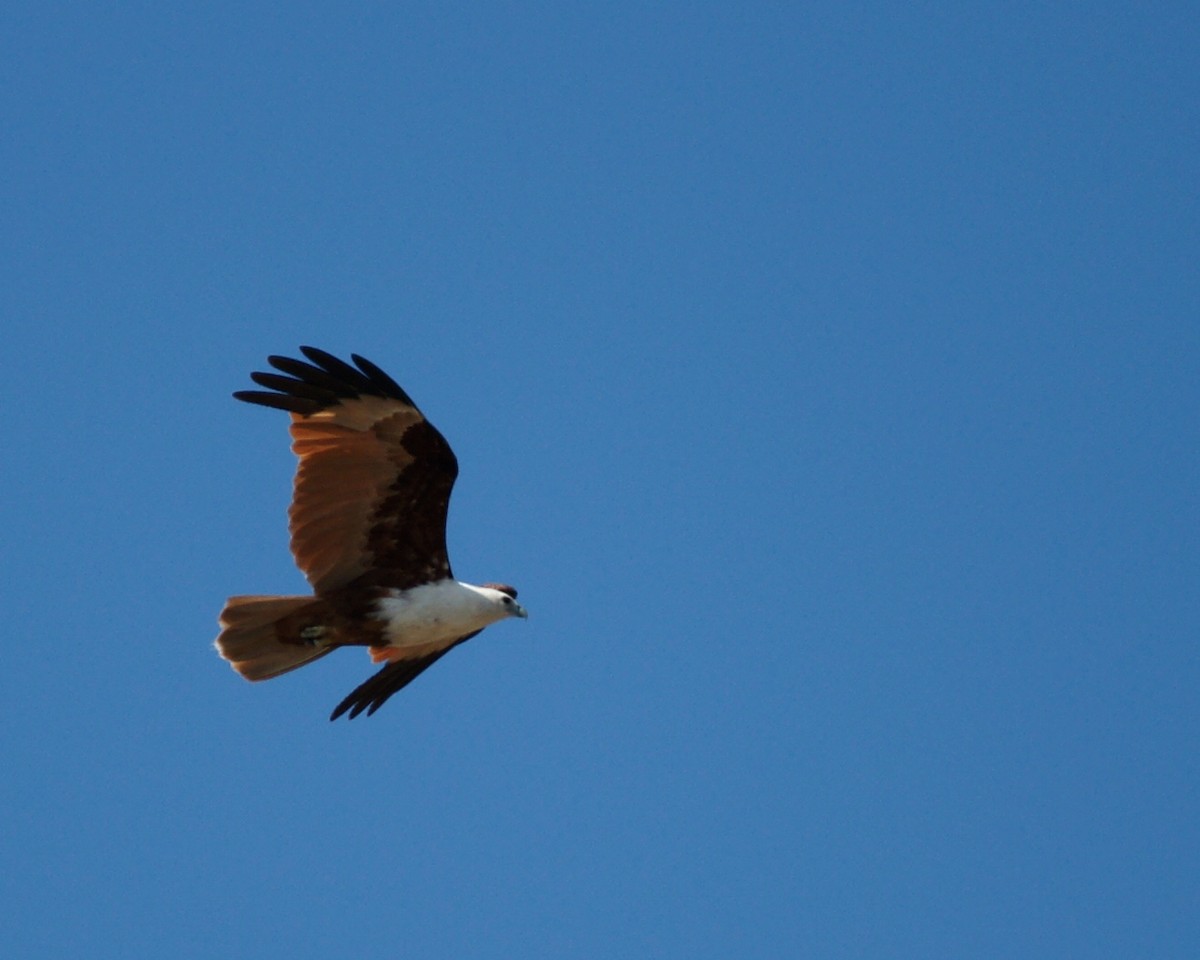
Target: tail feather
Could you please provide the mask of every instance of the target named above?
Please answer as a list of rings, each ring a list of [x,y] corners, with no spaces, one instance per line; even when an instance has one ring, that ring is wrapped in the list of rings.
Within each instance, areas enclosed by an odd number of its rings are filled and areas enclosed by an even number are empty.
[[[240,674],[248,680],[255,681],[273,678],[320,658],[335,648],[328,637],[321,635],[321,602],[311,596],[236,596],[229,599],[219,618],[222,630],[215,642],[218,652]]]

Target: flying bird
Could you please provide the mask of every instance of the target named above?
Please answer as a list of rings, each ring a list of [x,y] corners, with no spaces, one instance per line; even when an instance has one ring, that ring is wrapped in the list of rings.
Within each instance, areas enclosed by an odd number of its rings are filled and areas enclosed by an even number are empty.
[[[291,552],[314,592],[306,596],[233,596],[220,614],[216,648],[241,676],[254,682],[280,676],[344,646],[366,647],[373,662],[386,665],[342,700],[329,717],[369,715],[449,651],[501,619],[527,616],[513,587],[497,582],[474,586],[454,579],[446,548],[446,512],[459,464],[449,445],[396,382],[369,360],[352,353],[353,366],[317,348],[301,346],[306,361],[271,355],[267,362],[280,373],[254,372],[250,379],[267,390],[235,391],[238,400],[286,411],[291,415],[292,448],[299,461],[289,513]]]

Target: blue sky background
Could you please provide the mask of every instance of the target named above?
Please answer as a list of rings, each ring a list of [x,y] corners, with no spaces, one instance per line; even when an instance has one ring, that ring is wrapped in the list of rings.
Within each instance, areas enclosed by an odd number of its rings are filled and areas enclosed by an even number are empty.
[[[4,610],[0,953],[14,957],[162,958],[521,957],[1191,957],[1200,952],[1197,476],[1200,348],[1197,212],[1200,19],[1193,4],[96,4],[11,2],[0,14],[0,318],[4,335]],[[241,682],[209,647],[227,594],[300,592],[284,528],[292,470],[283,417],[230,400],[267,356],[305,343],[370,356],[403,383],[455,446],[463,466],[449,525],[457,575],[516,583],[532,619],[499,625],[451,655],[372,718],[328,724],[328,711],[373,668],[353,650],[266,685]]]

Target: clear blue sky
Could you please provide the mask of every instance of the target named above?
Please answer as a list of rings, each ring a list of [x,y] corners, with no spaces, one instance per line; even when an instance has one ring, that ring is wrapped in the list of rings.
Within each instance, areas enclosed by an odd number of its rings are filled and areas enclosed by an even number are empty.
[[[5,957],[170,958],[567,957],[1180,958],[1200,955],[1198,427],[1200,423],[1199,15],[1194,4],[723,4],[15,3],[0,12],[0,321],[4,329],[3,606],[0,951]],[[531,620],[498,625],[439,664],[372,718],[329,724],[329,709],[374,668],[353,650],[268,684],[245,684],[210,649],[227,594],[299,592],[284,527],[292,470],[283,416],[230,400],[266,358],[304,343],[369,356],[403,383],[454,445],[463,466],[449,525],[456,574],[517,584]]]

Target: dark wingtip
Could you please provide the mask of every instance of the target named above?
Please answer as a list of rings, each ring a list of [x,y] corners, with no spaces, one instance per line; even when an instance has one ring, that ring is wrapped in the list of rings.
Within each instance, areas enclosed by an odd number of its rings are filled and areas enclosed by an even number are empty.
[[[381,696],[370,693],[371,688],[377,685],[382,670],[358,686],[335,707],[329,718],[331,722],[337,720],[342,716],[348,714],[347,719],[352,720],[359,716],[369,705],[368,716],[387,698],[388,694]]]
[[[404,688],[425,670],[456,646],[476,635],[478,630],[459,639],[448,647],[422,657],[390,663],[359,685],[338,704],[331,713],[330,720],[335,720],[348,712],[348,718],[353,719],[364,712],[369,717],[392,696]]]
[[[303,345],[299,349],[307,361],[273,354],[267,358],[269,365],[287,376],[259,372],[251,373],[251,380],[276,392],[254,391],[239,391],[233,394],[237,399],[306,416],[337,404],[342,400],[366,396],[395,398],[415,408],[415,404],[404,390],[376,365],[356,354],[351,354],[356,367],[319,348]]]
[[[329,374],[337,378],[348,386],[354,387],[358,393],[372,395],[384,396],[383,391],[367,376],[359,370],[326,351],[310,346],[301,346],[299,349],[307,359]]]
[[[361,355],[352,353],[351,358],[354,363],[371,382],[381,391],[382,395],[394,397],[414,407],[417,407],[409,395],[398,385],[396,381],[375,364]]]
[[[324,405],[317,401],[285,394],[260,391],[243,390],[234,392],[232,396],[239,401],[281,410],[302,415],[307,415],[319,411]]]
[[[354,720],[370,703],[370,709],[366,711],[369,717],[383,701],[363,701],[357,700],[358,689],[346,697],[331,713],[329,720],[333,722],[348,713],[347,720]]]
[[[368,717],[388,698],[371,700],[363,699],[360,687],[343,699],[331,713],[330,722],[335,721],[346,714],[349,721],[357,717],[366,709]]]
[[[326,389],[340,398],[350,398],[359,394],[354,384],[346,384],[341,378],[315,365],[291,358],[277,355],[272,355],[267,358],[270,365],[296,379],[311,386]]]

